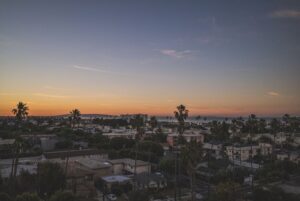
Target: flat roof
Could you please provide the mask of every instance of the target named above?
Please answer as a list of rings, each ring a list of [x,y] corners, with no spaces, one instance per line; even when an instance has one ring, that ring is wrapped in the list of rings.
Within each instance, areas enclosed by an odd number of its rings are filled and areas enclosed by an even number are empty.
[[[84,158],[76,160],[77,163],[81,164],[81,165],[89,168],[90,169],[100,169],[104,168],[111,167],[111,164],[107,162],[103,161],[99,161],[87,158]]]
[[[9,145],[14,144],[15,140],[16,139],[0,139],[0,145]]]
[[[132,179],[128,177],[123,175],[115,175],[111,176],[108,176],[102,177],[103,180],[109,183],[123,182],[131,180]]]
[[[135,160],[133,159],[127,158],[123,158],[121,159],[117,159],[109,160],[110,163],[115,164],[121,164],[121,163],[125,164],[129,164],[133,166],[135,165]],[[138,160],[136,162],[137,166],[141,166],[148,165],[148,163],[144,161]]]

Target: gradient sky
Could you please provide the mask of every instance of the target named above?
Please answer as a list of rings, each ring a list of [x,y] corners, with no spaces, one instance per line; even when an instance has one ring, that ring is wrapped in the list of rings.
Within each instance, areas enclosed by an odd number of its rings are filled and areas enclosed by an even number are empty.
[[[107,113],[111,114],[130,113],[142,113],[171,115],[177,105],[181,103],[186,105],[192,114],[211,115],[246,115],[252,113],[260,115],[281,115],[285,113],[300,115],[300,1],[276,0],[265,1],[259,0],[244,1],[184,0],[180,1],[170,0],[128,1],[120,0],[94,1],[90,0],[74,1],[57,0],[51,1],[27,1],[0,0],[0,115],[9,115],[11,110],[19,100],[28,103],[31,115],[41,115],[64,114],[74,108],[79,108],[82,113]]]

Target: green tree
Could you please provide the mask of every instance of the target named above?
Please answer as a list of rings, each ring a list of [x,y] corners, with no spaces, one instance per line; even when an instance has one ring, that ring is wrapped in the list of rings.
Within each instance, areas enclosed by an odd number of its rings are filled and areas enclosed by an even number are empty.
[[[233,201],[237,200],[238,196],[237,195],[237,190],[240,186],[239,184],[231,181],[226,181],[228,182],[220,183],[218,184],[216,190],[216,196],[217,200],[224,201]]]
[[[139,190],[137,191],[132,191],[129,195],[129,200],[132,201],[149,201],[149,193],[147,191],[143,191]]]
[[[80,111],[77,109],[73,109],[75,110],[70,111],[70,115],[69,118],[71,125],[72,128],[74,128],[76,124],[78,125],[81,119],[80,115],[81,117],[81,115]]]
[[[134,146],[135,142],[134,140],[125,138],[123,137],[115,137],[110,140],[110,147],[115,150],[125,149],[132,148]]]
[[[149,123],[151,127],[152,131],[152,133],[157,126],[158,126],[158,122],[156,117],[155,116],[151,116],[150,119]]]
[[[57,191],[55,194],[53,194],[49,200],[50,201],[75,201],[76,199],[76,198],[72,193],[68,192]]]
[[[37,188],[36,182],[37,184],[37,178],[35,174],[31,174],[27,171],[22,170],[17,178],[18,182],[18,192],[24,193],[27,192],[35,192]]]
[[[169,158],[162,158],[164,159],[160,160],[159,165],[160,170],[164,173],[169,175],[173,175],[175,174],[174,169],[174,167],[175,159]]]
[[[8,194],[4,192],[0,192],[0,200],[3,201],[13,201],[13,200]]]
[[[16,198],[16,201],[41,201],[41,200],[37,194],[33,193],[24,193],[20,195],[19,194]]]
[[[185,120],[186,120],[188,116],[188,112],[189,112],[184,105],[180,104],[182,105],[177,106],[177,111],[174,111],[175,118],[177,119],[178,123],[178,131],[181,136],[184,132],[185,126]]]
[[[136,129],[135,144],[135,159],[134,174],[136,174],[137,161],[138,153],[138,142],[139,140],[142,136],[144,132],[143,125],[144,127],[144,121],[143,117],[139,114],[137,114],[132,120],[131,118],[131,123],[132,127]]]
[[[28,116],[28,112],[29,108],[28,107],[25,103],[21,102],[19,102],[16,106],[16,108],[12,109],[12,112],[15,116],[18,122],[20,122],[27,118]]]
[[[57,163],[45,162],[38,164],[37,174],[38,176],[38,180],[39,192],[40,196],[44,197],[45,196],[47,197],[51,195],[55,192],[64,188],[66,182],[66,178],[64,172],[64,171],[61,166]]]
[[[15,141],[13,145],[13,149],[14,157],[12,162],[11,173],[11,177],[13,177],[15,178],[17,174],[18,165],[19,163],[19,156],[21,152],[25,152],[23,151],[27,148],[26,143],[20,136],[17,136],[15,139]]]
[[[192,194],[192,201],[196,200],[195,199],[195,187],[194,189],[195,184],[195,180],[197,168],[197,166],[203,159],[203,155],[201,145],[196,142],[197,141],[192,141],[189,143],[185,145],[182,150],[181,155],[183,162],[183,164],[185,164],[186,171],[190,178],[190,183]]]
[[[250,145],[251,147],[250,156],[251,170],[253,170],[253,134],[258,132],[258,123],[257,118],[255,114],[251,114],[248,118],[247,122],[245,123],[247,124],[250,137]],[[252,183],[253,185],[253,180]]]
[[[275,148],[274,150],[276,143],[276,139],[275,141],[276,134],[280,131],[281,125],[281,123],[278,119],[274,118],[273,118],[270,123],[271,131],[271,132],[273,136],[273,151],[275,151]]]

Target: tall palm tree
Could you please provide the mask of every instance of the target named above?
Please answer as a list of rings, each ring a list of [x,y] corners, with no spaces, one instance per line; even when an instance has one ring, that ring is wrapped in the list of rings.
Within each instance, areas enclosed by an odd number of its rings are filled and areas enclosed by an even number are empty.
[[[28,116],[28,112],[29,108],[28,107],[25,103],[21,102],[19,102],[16,106],[16,108],[14,108],[13,107],[12,112],[15,116],[17,121],[20,122],[27,118]]]
[[[251,152],[250,157],[251,171],[253,171],[253,134],[255,130],[256,132],[257,128],[257,119],[255,114],[251,114],[248,118],[247,123],[249,128],[250,140]],[[253,177],[252,179],[252,191],[253,189]]]
[[[134,176],[136,176],[137,163],[138,151],[138,144],[139,140],[142,136],[144,132],[144,127],[143,129],[144,123],[144,118],[139,114],[138,114],[134,116],[134,118],[130,120],[131,122],[132,127],[136,129],[135,142],[135,155],[134,172]],[[136,187],[136,184],[133,186]]]
[[[80,115],[81,117],[81,115],[80,111],[77,109],[73,109],[75,110],[70,111],[70,115],[69,118],[71,126],[73,129],[75,126],[76,123],[78,125],[81,119]]]
[[[190,183],[192,194],[192,199],[190,200],[194,201],[195,199],[195,178],[197,170],[197,166],[202,159],[203,159],[203,155],[201,145],[195,141],[191,141],[187,146],[184,146],[181,152],[183,163],[186,164],[186,170],[190,178]]]
[[[18,165],[19,161],[19,154],[23,152],[24,152],[25,148],[26,148],[26,144],[24,140],[20,137],[18,137],[15,139],[14,146],[14,158],[12,162],[11,176],[15,178],[17,174]]]
[[[178,122],[178,134],[179,132],[178,141],[177,139],[178,143],[179,144],[183,144],[184,140],[182,135],[183,135],[185,127],[185,120],[186,120],[188,116],[188,112],[189,112],[184,105],[180,104],[182,105],[177,106],[177,111],[174,111],[174,115]],[[180,152],[180,146],[176,145],[178,144],[176,143],[174,149],[175,153],[176,151],[175,168],[175,201],[177,198],[177,173],[180,174],[180,162],[178,165],[178,160]],[[179,188],[179,192],[180,194],[180,190]]]
[[[158,126],[158,122],[156,117],[155,116],[151,116],[150,119],[150,121],[149,121],[152,131],[152,133],[157,126]]]
[[[12,162],[11,173],[11,177],[15,177],[17,173],[17,172],[19,157],[20,152],[23,151],[23,146],[24,144],[23,140],[19,137],[18,136],[15,140],[14,147],[14,158]],[[27,118],[29,113],[28,114],[29,109],[27,105],[25,103],[21,102],[19,102],[16,106],[16,108],[14,108],[13,107],[12,112],[15,116],[18,123],[20,123]]]
[[[270,123],[271,131],[271,132],[273,136],[273,152],[274,152],[276,144],[275,139],[276,135],[280,129],[281,125],[280,121],[278,119],[274,118],[273,118]]]
[[[189,112],[184,105],[180,104],[182,105],[177,106],[177,111],[174,111],[175,118],[177,119],[178,123],[178,131],[180,135],[182,135],[184,131],[185,125],[185,120],[186,120],[188,116],[188,112]]]

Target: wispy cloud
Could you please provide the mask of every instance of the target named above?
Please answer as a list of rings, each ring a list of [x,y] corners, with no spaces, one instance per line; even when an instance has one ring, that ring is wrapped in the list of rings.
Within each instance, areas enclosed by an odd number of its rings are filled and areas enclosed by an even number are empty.
[[[70,98],[70,96],[60,95],[53,94],[39,93],[33,93],[34,96],[37,96],[51,98]]]
[[[172,49],[162,49],[164,50],[160,50],[160,52],[161,54],[175,58],[182,58],[190,55],[192,52],[191,50],[187,50],[179,51]]]
[[[286,10],[279,10],[272,12],[269,16],[273,18],[287,18],[300,19],[300,10],[284,9]]]
[[[15,93],[0,93],[0,96],[14,96],[18,94]]]
[[[89,71],[102,73],[115,74],[125,75],[124,73],[112,71],[107,70],[103,69],[90,67],[78,65],[73,65],[73,68],[86,71]]]
[[[270,96],[279,96],[280,94],[278,92],[270,91],[266,93]]]

